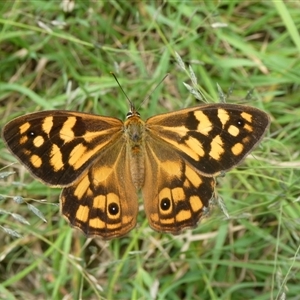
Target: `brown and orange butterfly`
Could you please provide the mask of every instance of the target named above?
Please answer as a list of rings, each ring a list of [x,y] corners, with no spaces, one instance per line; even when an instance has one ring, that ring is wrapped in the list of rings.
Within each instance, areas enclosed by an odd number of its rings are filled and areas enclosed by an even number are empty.
[[[135,227],[138,211],[138,190],[142,191],[145,212],[151,227],[158,231],[178,234],[185,228],[194,227],[209,208],[210,202],[215,196],[215,176],[236,166],[261,140],[269,124],[269,117],[265,112],[249,106],[226,104],[207,104],[154,116],[144,122],[131,102],[131,108],[124,122],[116,118],[63,110],[44,111],[25,115],[11,121],[3,128],[3,137],[9,149],[32,174],[46,184],[63,188],[60,198],[61,212],[73,227],[80,228],[87,236],[100,236],[105,239],[123,236]]]

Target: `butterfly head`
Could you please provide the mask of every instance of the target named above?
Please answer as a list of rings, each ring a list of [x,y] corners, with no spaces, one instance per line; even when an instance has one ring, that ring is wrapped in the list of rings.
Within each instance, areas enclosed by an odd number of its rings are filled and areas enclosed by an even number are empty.
[[[135,110],[131,110],[127,113],[126,118],[127,119],[129,119],[135,116],[138,116],[136,117],[140,118],[140,113],[134,109]]]

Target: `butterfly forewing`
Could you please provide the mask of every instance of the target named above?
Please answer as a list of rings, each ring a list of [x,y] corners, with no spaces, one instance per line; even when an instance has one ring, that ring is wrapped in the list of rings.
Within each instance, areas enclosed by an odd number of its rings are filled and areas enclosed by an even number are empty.
[[[98,156],[100,151],[117,140],[122,136],[122,130],[123,122],[115,118],[106,117],[89,114],[67,111],[47,111],[29,114],[15,119],[9,122],[3,129],[3,136],[7,145],[14,155],[37,177],[46,183],[55,186],[66,186],[77,180],[93,163]]]
[[[185,160],[204,175],[214,176],[230,169],[238,164],[255,146],[262,138],[269,124],[269,118],[267,114],[255,108],[246,106],[225,104],[211,104],[180,110],[175,112],[154,116],[147,120],[147,129],[152,136],[160,139],[165,142]]]

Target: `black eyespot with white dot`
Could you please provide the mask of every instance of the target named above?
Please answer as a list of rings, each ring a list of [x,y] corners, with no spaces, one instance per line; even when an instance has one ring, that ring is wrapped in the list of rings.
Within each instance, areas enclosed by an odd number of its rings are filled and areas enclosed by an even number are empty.
[[[34,131],[29,131],[27,134],[28,137],[31,138],[35,137],[36,135]]]
[[[237,127],[241,128],[244,127],[245,123],[245,120],[241,118],[237,120],[236,123]]]
[[[110,203],[108,206],[108,210],[109,214],[114,215],[114,216],[118,214],[120,210],[119,207],[120,206],[116,203]]]
[[[171,206],[171,202],[170,199],[166,198],[165,198],[161,200],[160,205],[161,210],[165,211],[169,210]]]

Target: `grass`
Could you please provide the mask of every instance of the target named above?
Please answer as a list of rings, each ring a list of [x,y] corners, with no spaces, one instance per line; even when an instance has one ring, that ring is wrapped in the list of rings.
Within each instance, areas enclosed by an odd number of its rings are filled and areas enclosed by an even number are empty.
[[[226,218],[221,206],[216,206],[210,217],[203,220],[197,228],[176,236],[154,232],[147,225],[143,210],[138,215],[138,227],[125,237],[110,241],[86,238],[83,234],[71,228],[59,214],[58,203],[60,189],[50,188],[31,177],[28,173],[5,148],[2,140],[0,144],[1,183],[0,188],[0,299],[260,299],[298,299],[300,292],[299,238],[300,234],[299,180],[300,110],[299,90],[300,78],[299,2],[278,1],[188,1],[174,2],[76,1],[73,11],[63,12],[60,1],[15,1],[2,2],[0,9],[0,101],[1,127],[12,118],[31,112],[49,109],[68,109],[112,116],[124,119],[128,109],[127,101],[109,72],[114,71],[131,101],[135,103],[144,119],[150,116],[201,103],[184,87],[183,82],[192,85],[189,64],[198,80],[198,88],[209,102],[219,102],[217,84],[225,91],[229,91],[234,83],[234,90],[226,100],[229,103],[241,103],[257,107],[269,113],[272,123],[268,133],[259,147],[239,166],[218,180],[218,193],[222,198],[230,217]],[[186,67],[185,71],[179,67],[176,52],[180,55]],[[247,92],[253,88],[252,99],[245,99]],[[167,73],[171,74],[157,87],[158,83]]]

